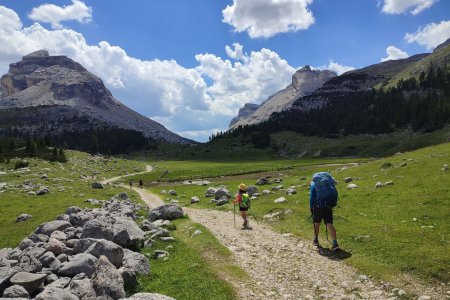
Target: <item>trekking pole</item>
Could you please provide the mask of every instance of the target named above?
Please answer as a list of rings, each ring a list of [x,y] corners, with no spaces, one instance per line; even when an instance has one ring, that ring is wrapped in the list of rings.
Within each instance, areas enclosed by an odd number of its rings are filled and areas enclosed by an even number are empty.
[[[258,225],[259,225],[259,223],[256,217],[256,216],[251,208],[249,208],[250,211]]]
[[[236,214],[235,213],[236,209],[234,208],[236,208],[236,204],[235,203],[233,204],[234,210],[233,208],[234,220],[234,227],[236,227]]]

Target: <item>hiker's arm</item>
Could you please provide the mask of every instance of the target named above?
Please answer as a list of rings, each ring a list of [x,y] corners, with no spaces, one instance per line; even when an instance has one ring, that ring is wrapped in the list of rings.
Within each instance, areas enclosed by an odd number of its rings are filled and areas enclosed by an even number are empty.
[[[233,202],[233,204],[235,204],[241,202],[241,195],[239,194],[235,196],[237,197],[236,198]]]

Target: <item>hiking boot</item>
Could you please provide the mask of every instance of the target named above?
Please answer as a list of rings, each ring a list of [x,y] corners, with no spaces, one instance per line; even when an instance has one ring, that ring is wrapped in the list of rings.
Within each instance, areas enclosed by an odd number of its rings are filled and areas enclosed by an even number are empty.
[[[331,246],[331,251],[336,251],[340,250],[340,248],[338,244],[336,243],[337,244],[333,244],[332,248]]]
[[[316,247],[320,246],[319,245],[319,243],[318,239],[314,239],[313,241],[313,245]]]
[[[254,228],[250,227],[247,223],[247,225],[245,225],[240,229],[243,230],[251,230]]]

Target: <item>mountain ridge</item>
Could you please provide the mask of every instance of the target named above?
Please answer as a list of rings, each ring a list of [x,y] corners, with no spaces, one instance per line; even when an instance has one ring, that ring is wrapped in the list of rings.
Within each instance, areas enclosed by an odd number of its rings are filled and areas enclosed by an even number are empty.
[[[104,85],[101,79],[88,71],[80,64],[65,56],[50,56],[47,50],[39,50],[23,57],[21,61],[11,64],[8,73],[1,77],[0,112],[6,115],[8,111],[34,111],[34,114],[46,116],[33,118],[31,113],[21,117],[19,112],[15,115],[19,118],[15,124],[0,121],[0,127],[13,127],[20,130],[23,135],[34,135],[59,134],[63,131],[76,131],[80,129],[113,127],[140,132],[146,137],[162,142],[186,144],[194,143],[170,131],[160,124],[134,111],[116,99]],[[88,124],[80,124],[76,122],[79,118],[88,120]],[[48,127],[52,127],[55,131],[50,131]],[[62,118],[57,117],[60,113]]]

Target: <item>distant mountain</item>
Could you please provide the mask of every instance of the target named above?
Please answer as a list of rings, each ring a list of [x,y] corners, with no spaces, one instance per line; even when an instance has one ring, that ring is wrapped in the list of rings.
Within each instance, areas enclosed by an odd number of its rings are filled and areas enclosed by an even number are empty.
[[[134,111],[117,100],[104,85],[101,79],[89,72],[80,64],[65,56],[50,56],[46,50],[41,50],[22,57],[21,61],[10,65],[9,72],[1,77],[0,98],[0,134],[8,132],[20,137],[29,136],[41,137],[46,136],[56,136],[69,133],[78,133],[95,130],[116,129],[140,133],[146,138],[161,142],[187,144],[192,142],[170,131],[160,124]]]
[[[345,137],[351,135],[377,135],[398,132],[408,132],[414,136],[439,130],[450,124],[450,40],[438,46],[432,53],[415,55],[405,59],[387,61],[360,69],[347,72],[339,76],[333,77],[313,92],[295,99],[288,109],[272,113],[269,119],[263,122],[242,128],[234,128],[222,135],[216,136],[215,140],[226,136],[234,138],[241,137],[242,141],[251,141],[255,145],[259,145],[257,140],[264,140],[265,148],[269,145],[281,151],[287,143],[281,142],[277,145],[271,144],[270,135],[283,132],[291,132],[306,136],[333,138]],[[444,141],[450,136],[443,130],[438,134],[445,134]],[[425,147],[428,141],[424,140],[420,145]]]
[[[270,115],[275,112],[280,112],[289,109],[295,100],[303,96],[310,94],[323,85],[327,81],[336,76],[336,73],[328,70],[314,70],[309,66],[305,66],[294,73],[292,77],[292,83],[282,90],[271,96],[260,105],[254,104],[246,104],[239,112],[238,116],[233,119],[230,124],[231,128],[241,125],[250,125],[260,123],[269,119]]]

